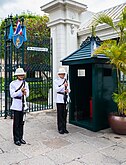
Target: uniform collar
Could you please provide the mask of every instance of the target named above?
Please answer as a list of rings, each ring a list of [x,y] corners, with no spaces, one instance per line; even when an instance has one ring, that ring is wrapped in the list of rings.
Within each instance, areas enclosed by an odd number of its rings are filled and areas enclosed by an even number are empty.
[[[61,79],[63,78],[58,77],[59,80],[64,80],[66,78]]]
[[[21,80],[17,79],[17,82],[23,82],[23,80]]]

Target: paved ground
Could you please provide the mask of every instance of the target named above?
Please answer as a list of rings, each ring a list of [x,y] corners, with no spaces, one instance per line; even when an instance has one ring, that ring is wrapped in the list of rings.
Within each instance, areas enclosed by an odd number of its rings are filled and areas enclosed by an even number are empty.
[[[41,112],[28,113],[27,120],[25,124],[25,140],[27,141],[27,145],[18,146],[14,145],[12,139],[12,120],[8,118],[9,119],[0,118],[0,165],[126,165],[126,136],[120,136],[112,133],[110,129],[103,130],[95,133],[85,129],[77,127],[73,125],[68,124],[68,129],[71,133],[62,135],[57,132],[56,127],[56,115],[55,111],[45,111]]]

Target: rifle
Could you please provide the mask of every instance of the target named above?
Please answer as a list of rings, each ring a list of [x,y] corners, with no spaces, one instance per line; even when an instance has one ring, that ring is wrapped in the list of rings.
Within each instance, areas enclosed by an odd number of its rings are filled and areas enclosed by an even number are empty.
[[[68,108],[68,104],[67,99],[68,95],[66,91],[64,94],[64,129],[66,130],[67,116]],[[68,73],[67,76],[65,80],[66,84],[68,81]],[[67,90],[67,86],[65,86],[65,90]]]
[[[64,102],[66,105],[68,94],[67,96],[67,92],[58,92],[56,93],[61,94],[64,96],[63,100],[64,98]],[[68,82],[68,75],[67,73],[67,77],[62,84],[57,87],[59,87],[63,85],[63,84]],[[67,90],[67,86],[65,86],[65,90]]]
[[[25,107],[27,107],[26,102],[26,96],[24,95],[22,95],[22,105],[23,119],[23,123],[25,121],[26,115],[26,111],[24,110],[28,109]],[[25,86],[25,80],[23,80],[23,89]]]
[[[25,108],[24,99],[24,95],[22,95],[22,110],[24,113],[24,106]],[[23,89],[25,86],[25,80],[23,80]]]
[[[68,96],[66,91],[64,94],[64,102],[66,105],[67,101]],[[68,75],[67,73],[67,77],[64,82],[65,83],[66,82],[67,84],[68,80]],[[67,90],[67,86],[65,86],[65,90]]]

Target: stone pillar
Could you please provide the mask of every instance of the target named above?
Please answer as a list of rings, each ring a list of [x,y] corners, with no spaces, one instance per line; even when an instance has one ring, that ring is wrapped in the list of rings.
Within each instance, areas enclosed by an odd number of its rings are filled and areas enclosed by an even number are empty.
[[[62,65],[60,61],[64,58],[69,55],[74,51],[78,49],[77,30],[80,24],[80,14],[85,11],[86,11],[87,7],[87,6],[82,3],[77,2],[77,0],[54,0],[41,7],[41,10],[49,14],[50,22],[49,20],[48,26],[51,30],[51,36],[53,40],[53,78],[54,80],[57,76],[57,72],[60,66]]]

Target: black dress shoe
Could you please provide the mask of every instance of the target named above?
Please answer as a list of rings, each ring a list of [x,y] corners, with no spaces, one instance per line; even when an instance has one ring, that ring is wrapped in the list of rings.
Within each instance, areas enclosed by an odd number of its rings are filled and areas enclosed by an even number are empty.
[[[68,130],[64,130],[64,133],[68,134],[70,132]]]
[[[19,146],[21,146],[21,142],[20,141],[16,141],[13,143]]]
[[[62,130],[59,131],[60,134],[64,134],[64,131]]]
[[[26,141],[22,139],[20,141],[21,144],[26,144]]]

